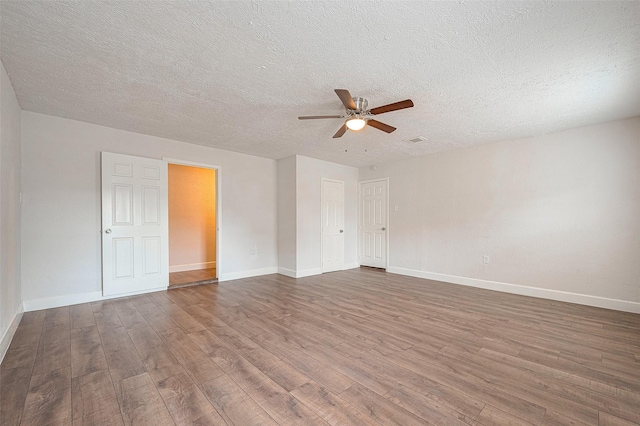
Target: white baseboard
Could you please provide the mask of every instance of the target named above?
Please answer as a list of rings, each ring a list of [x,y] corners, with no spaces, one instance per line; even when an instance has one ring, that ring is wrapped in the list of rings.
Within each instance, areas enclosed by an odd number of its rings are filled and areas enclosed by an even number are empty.
[[[13,338],[21,320],[24,311],[22,302],[18,307],[18,309],[11,323],[0,339],[0,363],[3,361],[6,354]]]
[[[296,273],[296,278],[301,278],[315,275],[319,275],[323,273],[321,268],[311,268],[309,269],[301,270],[297,270]]]
[[[278,267],[278,274],[284,275],[292,278],[296,278],[296,271],[291,269],[280,267]]]
[[[67,295],[48,298],[37,299],[23,302],[24,312],[27,312],[73,305],[111,299],[141,294],[167,290],[168,286],[166,286],[140,291],[107,296],[103,296],[101,291],[85,293]]]
[[[343,270],[353,269],[361,267],[360,266],[360,264],[356,262],[352,263],[349,263],[344,265]]]
[[[274,274],[278,273],[278,267],[267,267],[269,268],[264,268],[227,273],[219,275],[219,282],[252,277],[264,275]]]
[[[597,296],[567,292],[563,291],[539,288],[485,280],[416,270],[394,267],[389,267],[386,272],[421,278],[486,289],[521,295],[529,296],[584,305],[634,313],[640,313],[640,303],[636,302],[605,298]]]
[[[317,275],[322,274],[322,268],[312,268],[304,270],[295,270],[279,267],[278,269],[278,273],[289,277],[296,278],[301,278],[309,276]]]
[[[278,272],[279,274],[294,278],[301,278],[309,276],[318,275],[323,273],[321,268],[312,268],[304,270],[294,270],[286,268],[279,267]],[[358,268],[361,266],[357,263],[350,263],[343,266],[342,270],[346,270],[351,269]]]
[[[197,270],[209,269],[216,268],[216,260],[211,262],[206,262],[189,264],[177,265],[169,266],[169,273]]]

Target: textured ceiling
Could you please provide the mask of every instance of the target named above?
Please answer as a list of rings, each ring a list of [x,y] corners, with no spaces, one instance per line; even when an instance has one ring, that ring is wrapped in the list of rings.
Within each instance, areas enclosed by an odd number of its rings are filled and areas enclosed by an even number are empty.
[[[569,2],[471,2],[331,1],[327,2],[189,1],[0,1],[1,24],[1,56],[23,109],[117,128],[276,159],[298,154],[354,166],[362,166],[494,141],[542,134],[587,124],[640,115],[640,1]],[[411,97],[416,107],[376,117],[399,129],[390,135],[371,128],[336,139],[331,137],[343,122],[336,120],[297,121],[297,115],[340,114],[343,110],[333,88],[343,88],[368,99],[370,108]],[[427,140],[417,144],[403,141],[421,135]]]

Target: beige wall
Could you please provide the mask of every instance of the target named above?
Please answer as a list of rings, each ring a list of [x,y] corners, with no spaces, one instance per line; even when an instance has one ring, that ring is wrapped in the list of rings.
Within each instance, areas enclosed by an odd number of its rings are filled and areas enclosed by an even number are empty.
[[[640,117],[524,139],[499,142],[402,161],[378,165],[376,171],[360,168],[360,180],[389,176],[390,180],[389,271],[465,284],[583,303],[640,311]],[[491,257],[488,264],[482,263],[485,255]]]
[[[192,167],[173,164],[168,164],[169,236],[169,256],[170,272],[204,269],[215,267],[216,253],[216,217],[215,170],[211,169]]]

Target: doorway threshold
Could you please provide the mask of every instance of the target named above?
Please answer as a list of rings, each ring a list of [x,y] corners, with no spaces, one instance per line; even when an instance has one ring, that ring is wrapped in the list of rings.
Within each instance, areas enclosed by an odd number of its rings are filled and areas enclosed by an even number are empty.
[[[169,273],[169,289],[198,285],[215,283],[219,282],[216,276],[216,271],[216,268],[206,269],[188,271]]]

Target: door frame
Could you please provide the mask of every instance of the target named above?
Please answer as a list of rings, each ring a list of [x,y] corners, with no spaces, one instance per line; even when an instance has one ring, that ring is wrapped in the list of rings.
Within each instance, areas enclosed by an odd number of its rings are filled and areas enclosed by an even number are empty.
[[[216,277],[219,281],[222,274],[221,270],[223,266],[220,264],[222,221],[222,167],[220,166],[206,163],[202,163],[179,159],[164,157],[162,159],[169,164],[186,166],[216,170],[215,189],[215,203],[216,225]]]
[[[385,201],[386,206],[385,247],[386,251],[385,256],[385,269],[386,271],[389,267],[390,248],[389,243],[390,228],[389,221],[390,223],[389,208],[390,180],[388,176],[383,178],[378,178],[358,181],[358,221],[357,225],[358,233],[357,239],[358,245],[358,263],[360,263],[361,251],[362,248],[361,233],[362,209],[361,205],[362,201],[362,184],[385,181],[387,186]]]
[[[346,189],[345,182],[337,179],[321,178],[320,197],[321,197],[320,208],[320,240],[321,244],[320,261],[320,269],[321,273],[324,273],[324,243],[323,224],[322,220],[323,196],[323,188],[324,182],[329,182],[338,183],[342,184],[343,192],[343,211],[342,215],[343,223],[343,228],[345,228],[346,221],[345,214],[345,209]],[[344,244],[346,236],[346,229],[343,235],[343,249],[342,270],[344,270],[345,264],[345,255]]]

